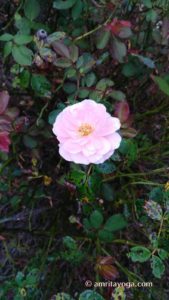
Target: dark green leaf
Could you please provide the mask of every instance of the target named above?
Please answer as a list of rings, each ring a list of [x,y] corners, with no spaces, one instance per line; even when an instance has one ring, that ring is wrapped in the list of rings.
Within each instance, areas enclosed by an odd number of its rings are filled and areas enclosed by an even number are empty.
[[[95,210],[90,216],[90,222],[93,228],[94,227],[96,229],[97,229],[102,225],[103,221],[103,216],[99,211]]]
[[[101,229],[100,231],[99,229],[98,235],[99,239],[104,242],[108,242],[108,243],[113,241],[114,236],[113,235],[111,232],[103,229]]]
[[[73,7],[72,10],[71,15],[72,13],[72,18],[75,20],[80,17],[81,14],[83,9],[83,4],[82,0],[78,0]]]
[[[28,135],[24,135],[23,140],[25,146],[31,149],[36,148],[38,144],[37,143],[36,139]]]
[[[85,80],[87,87],[89,87],[93,86],[96,82],[97,79],[95,73],[91,72],[92,73],[88,73],[85,78]]]
[[[71,63],[70,59],[66,58],[60,58],[55,61],[57,62],[54,62],[54,65],[61,68],[66,68],[71,66],[72,65],[72,61]]]
[[[36,94],[40,96],[44,96],[44,97],[49,95],[51,92],[51,85],[50,83],[44,75],[34,74],[33,73],[31,80],[31,85]]]
[[[121,63],[124,61],[124,57],[125,57],[127,53],[127,49],[125,43],[124,43],[119,40],[115,38],[114,37],[112,44],[112,52],[113,58]]]
[[[169,95],[169,85],[166,80],[158,76],[153,76],[153,79],[154,81],[158,86],[162,92],[164,92],[168,97]]]
[[[113,173],[116,169],[116,168],[115,164],[111,161],[106,161],[105,163],[99,164],[95,166],[96,169],[99,173],[104,174],[108,174]]]
[[[80,300],[104,300],[104,298],[99,294],[95,291],[93,290],[86,290],[80,294],[79,299]]]
[[[67,94],[71,94],[75,92],[77,88],[76,84],[72,83],[65,83],[63,87],[63,89]]]
[[[9,42],[6,42],[4,48],[4,58],[5,58],[12,52],[12,48],[13,44],[10,40]]]
[[[122,229],[126,227],[127,225],[127,223],[122,214],[116,214],[112,216],[106,221],[106,222],[104,226],[104,229],[111,232],[117,231]]]
[[[113,201],[114,199],[114,191],[112,187],[113,186],[107,183],[104,183],[102,186],[102,191],[103,199],[105,199],[107,201]]]
[[[32,21],[33,20],[39,15],[40,11],[40,6],[38,0],[26,0],[24,6],[24,11],[25,15],[28,19]]]
[[[60,0],[56,0],[55,2],[54,0],[53,6],[54,8],[59,9],[68,9],[72,7],[77,1],[78,0],[64,0],[66,1]]]
[[[104,49],[108,43],[111,35],[110,31],[105,31],[105,30],[101,33],[99,33],[96,41],[96,45],[97,49]]]
[[[155,277],[160,279],[164,273],[165,271],[165,266],[162,260],[157,256],[153,255],[152,258],[151,262],[152,272]]]

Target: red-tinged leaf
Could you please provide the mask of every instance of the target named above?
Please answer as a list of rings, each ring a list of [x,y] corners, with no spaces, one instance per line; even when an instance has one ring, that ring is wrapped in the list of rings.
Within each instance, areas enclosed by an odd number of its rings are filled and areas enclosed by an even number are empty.
[[[9,137],[9,133],[7,132],[0,132],[0,151],[8,153],[9,151],[9,146],[11,142]]]
[[[12,108],[8,108],[5,112],[5,116],[9,117],[11,121],[13,121],[17,118],[15,117],[18,117],[19,113],[19,109],[15,107],[10,107]]]
[[[7,91],[4,91],[0,92],[0,114],[4,113],[4,112],[6,109],[8,105],[9,99],[9,95]]]
[[[70,58],[70,53],[68,47],[62,42],[56,41],[58,42],[54,42],[52,45],[52,46],[56,53],[63,57]]]
[[[127,128],[131,127],[132,123],[133,125],[134,115],[129,115],[128,119],[124,122],[126,123],[123,123],[121,127],[123,128]]]
[[[96,269],[103,278],[107,280],[112,280],[116,279],[119,275],[119,273],[116,267],[112,265],[113,261],[114,261],[113,257],[109,256],[105,257],[103,257],[99,258],[97,262]]]
[[[1,235],[0,236],[0,240],[3,241],[6,239],[6,238]]]
[[[29,124],[29,119],[26,117],[20,117],[16,119],[13,125],[16,132],[20,132],[24,131]]]
[[[131,22],[123,20],[119,20],[115,18],[112,22],[107,25],[106,28],[112,32],[112,34],[119,36],[121,32],[124,28],[126,28],[130,29],[131,27]],[[124,37],[122,32],[122,37],[124,38],[126,34],[127,38],[132,34],[131,30],[124,32]]]
[[[122,128],[121,133],[123,137],[130,138],[134,138],[138,133],[136,130],[136,129],[129,127],[131,128],[123,129]]]
[[[2,115],[0,117],[0,129],[1,133],[2,131],[5,132],[3,131],[8,132],[12,129],[11,122],[11,121],[8,116]]]
[[[120,121],[122,124],[126,122],[129,117],[130,113],[129,105],[128,105],[127,101],[120,101],[122,102],[117,102],[115,106],[115,111],[114,115],[120,119]]]

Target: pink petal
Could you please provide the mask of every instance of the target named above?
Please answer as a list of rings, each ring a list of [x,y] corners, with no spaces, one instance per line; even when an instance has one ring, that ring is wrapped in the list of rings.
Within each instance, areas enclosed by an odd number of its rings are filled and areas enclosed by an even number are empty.
[[[9,152],[9,146],[11,142],[9,137],[9,133],[7,132],[0,132],[0,150],[7,153]]]

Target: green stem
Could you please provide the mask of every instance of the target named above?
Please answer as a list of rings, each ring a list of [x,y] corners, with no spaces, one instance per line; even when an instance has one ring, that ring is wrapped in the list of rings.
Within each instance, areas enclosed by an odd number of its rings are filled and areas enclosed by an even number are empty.
[[[90,35],[97,31],[109,23],[113,16],[113,14],[111,14],[107,20],[102,24],[99,25],[93,29],[74,39],[74,42],[76,42],[84,38],[85,38]]]

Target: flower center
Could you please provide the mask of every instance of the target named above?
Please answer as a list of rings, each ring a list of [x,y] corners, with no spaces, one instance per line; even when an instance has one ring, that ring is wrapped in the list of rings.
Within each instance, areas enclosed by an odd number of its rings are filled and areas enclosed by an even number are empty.
[[[83,124],[79,127],[78,132],[79,132],[81,136],[87,136],[91,133],[93,132],[93,127],[89,124],[85,123]]]

